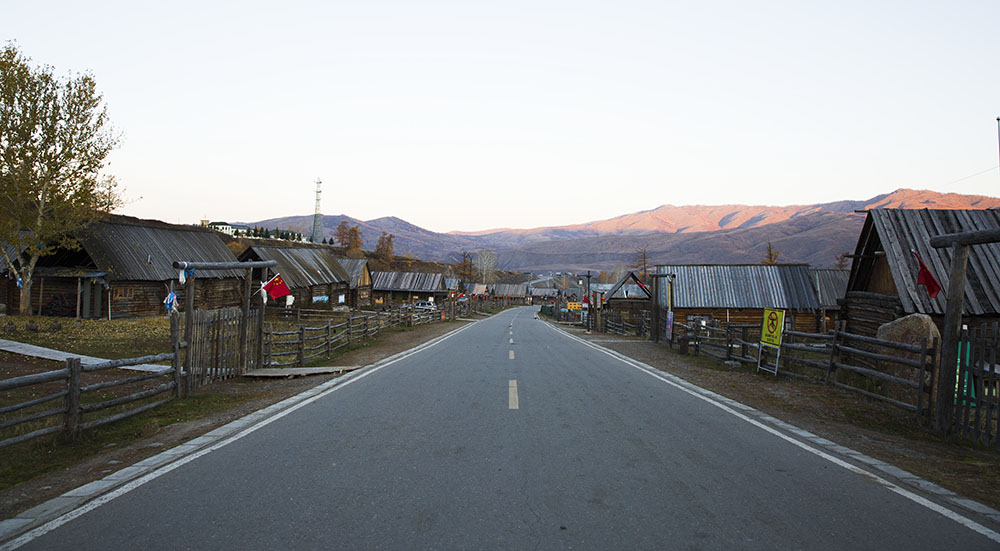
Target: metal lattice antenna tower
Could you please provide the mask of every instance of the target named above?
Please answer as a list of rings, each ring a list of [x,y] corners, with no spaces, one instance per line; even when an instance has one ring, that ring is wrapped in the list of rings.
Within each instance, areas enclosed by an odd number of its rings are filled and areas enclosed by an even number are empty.
[[[310,238],[310,242],[317,243],[322,240],[321,229],[322,224],[321,205],[321,181],[318,177],[315,183],[316,183],[316,192],[315,211],[312,230]]]

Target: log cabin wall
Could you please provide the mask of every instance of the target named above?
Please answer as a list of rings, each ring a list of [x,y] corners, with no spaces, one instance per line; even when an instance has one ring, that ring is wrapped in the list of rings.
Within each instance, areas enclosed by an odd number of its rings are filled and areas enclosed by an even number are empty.
[[[747,308],[742,309],[706,308],[679,308],[674,310],[675,322],[685,324],[695,319],[710,319],[715,321],[717,327],[723,328],[729,325],[747,325],[762,324],[763,320],[764,310]],[[794,330],[804,332],[817,332],[820,319],[815,311],[785,310],[787,328],[790,319]]]

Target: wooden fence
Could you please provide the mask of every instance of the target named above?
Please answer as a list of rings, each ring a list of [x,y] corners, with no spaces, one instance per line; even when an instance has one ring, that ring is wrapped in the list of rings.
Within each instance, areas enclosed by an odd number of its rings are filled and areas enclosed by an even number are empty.
[[[922,421],[930,421],[937,341],[915,345],[883,340],[845,332],[838,329],[822,334],[784,330],[780,350],[759,345],[760,325],[732,325],[724,328],[674,323],[674,336],[682,341],[682,349],[697,355],[702,353],[721,360],[757,365],[759,356],[760,365],[777,374],[820,381],[915,412]]]
[[[963,330],[959,348],[957,378],[955,382],[954,419],[956,432],[967,438],[992,447],[1000,448],[1000,436],[998,436],[998,415],[1000,415],[1000,377],[998,373],[1000,366],[997,356],[1000,345],[1000,324],[993,322],[971,330]],[[951,384],[943,380],[941,384]]]
[[[181,395],[182,385],[179,350],[185,345],[179,339],[179,317],[175,314],[171,316],[172,353],[110,361],[83,366],[79,358],[69,358],[61,369],[0,380],[0,392],[4,393],[4,402],[29,398],[21,402],[0,407],[0,434],[5,436],[0,442],[0,448],[19,443],[41,436],[61,433],[68,439],[74,439],[81,431],[126,418],[151,409]],[[168,361],[171,365],[161,371],[145,373],[121,378],[111,374],[111,369]],[[31,396],[44,394],[36,398]]]
[[[376,337],[380,332],[390,328],[402,326],[416,326],[445,320],[441,311],[410,311],[392,310],[383,312],[362,312],[351,315],[342,320],[328,318],[324,324],[314,326],[300,325],[297,329],[288,331],[274,331],[272,323],[265,323],[264,336],[263,367],[273,367],[300,366],[320,356],[330,357],[333,352],[354,342],[362,342]]]

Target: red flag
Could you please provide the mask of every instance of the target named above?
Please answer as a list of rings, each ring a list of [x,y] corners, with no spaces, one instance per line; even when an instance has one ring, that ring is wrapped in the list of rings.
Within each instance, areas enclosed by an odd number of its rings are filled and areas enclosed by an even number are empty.
[[[924,263],[916,251],[911,249],[911,251],[917,259],[920,268],[917,278],[917,284],[926,286],[928,294],[931,298],[936,298],[942,287]]]
[[[263,285],[263,289],[269,294],[272,300],[291,294],[291,292],[279,274],[276,275],[269,281]]]

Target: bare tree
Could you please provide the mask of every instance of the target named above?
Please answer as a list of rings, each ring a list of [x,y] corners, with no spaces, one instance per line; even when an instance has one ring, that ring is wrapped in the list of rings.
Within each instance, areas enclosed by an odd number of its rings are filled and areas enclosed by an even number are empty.
[[[483,283],[493,283],[496,278],[496,272],[498,260],[497,255],[494,251],[487,249],[477,251],[474,263],[476,272]]]
[[[612,273],[612,282],[616,283],[625,277],[629,271],[627,266],[621,265],[617,265]]]
[[[847,269],[849,266],[849,261],[848,257],[850,254],[847,250],[838,256],[835,262],[835,268],[841,270]]]
[[[646,281],[648,269],[648,260],[647,249],[643,248],[636,248],[634,260],[632,267],[639,271],[639,278],[644,281]]]

